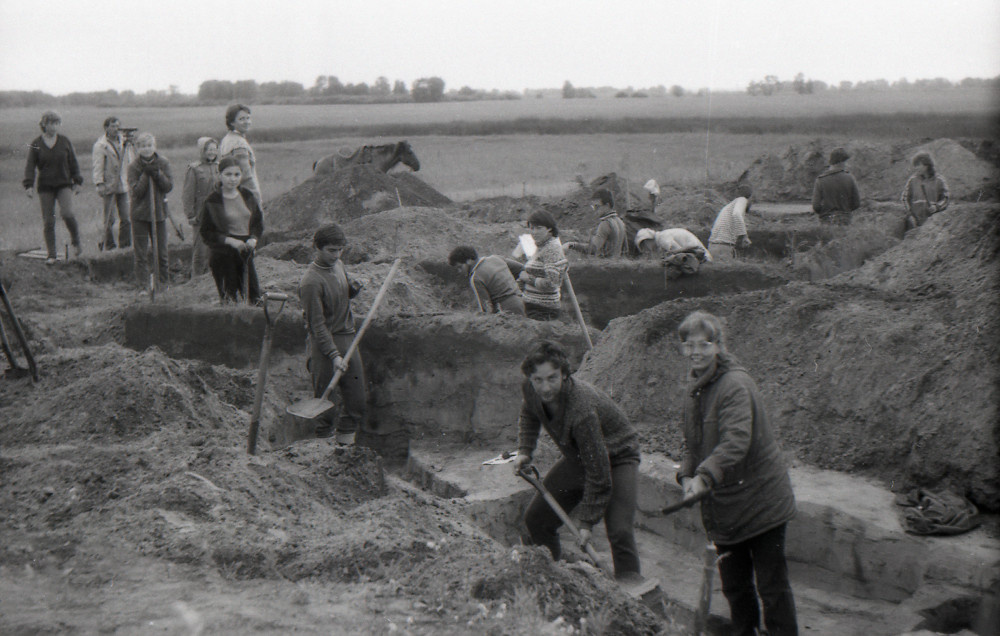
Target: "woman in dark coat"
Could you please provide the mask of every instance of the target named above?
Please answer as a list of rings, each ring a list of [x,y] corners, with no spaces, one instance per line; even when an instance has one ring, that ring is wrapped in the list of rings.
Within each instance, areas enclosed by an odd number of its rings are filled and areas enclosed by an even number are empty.
[[[240,186],[242,173],[238,160],[229,155],[219,161],[220,187],[207,197],[203,205],[200,232],[202,238],[211,251],[210,266],[221,301],[236,301],[243,296],[243,276],[247,277],[248,296],[251,303],[256,303],[261,295],[253,260],[253,252],[263,232],[262,211],[255,195],[245,187]]]
[[[724,331],[720,319],[706,312],[693,312],[679,325],[682,353],[689,358],[692,383],[685,409],[684,425],[685,453],[677,475],[686,499],[706,495],[701,504],[702,521],[721,558],[718,564],[723,591],[729,603],[734,635],[753,636],[760,628],[760,597],[766,629],[771,636],[797,635],[796,613],[785,560],[785,528],[795,512],[795,503],[787,468],[771,430],[757,386],[744,369],[726,350]]]

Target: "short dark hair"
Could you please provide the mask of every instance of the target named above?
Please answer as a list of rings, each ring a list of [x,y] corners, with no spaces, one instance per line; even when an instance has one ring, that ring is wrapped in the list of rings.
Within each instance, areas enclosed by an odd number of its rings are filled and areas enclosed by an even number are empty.
[[[614,207],[614,200],[613,193],[605,187],[594,192],[591,198],[593,200],[599,201],[602,205],[606,205],[613,209]]]
[[[240,111],[246,111],[249,115],[251,111],[249,107],[240,103],[235,104],[231,105],[227,108],[225,116],[226,125],[228,130],[232,130],[234,129],[233,125]]]
[[[111,124],[116,122],[120,123],[120,119],[115,116],[109,116],[104,120],[103,125],[105,131]]]
[[[449,255],[448,260],[449,265],[452,266],[472,260],[476,260],[478,257],[476,250],[470,246],[462,245],[454,248]]]
[[[555,367],[561,370],[563,377],[569,377],[571,373],[568,355],[562,347],[553,341],[544,340],[537,343],[528,354],[521,364],[521,370],[524,376],[528,377],[536,371],[538,366],[545,363],[550,363]]]
[[[929,169],[929,175],[933,177],[936,175],[936,169],[934,160],[932,156],[929,152],[920,152],[913,157],[912,164],[915,168],[918,165],[926,165]]]
[[[678,335],[682,341],[687,340],[691,335],[696,333],[704,336],[708,341],[716,343],[722,352],[726,352],[726,332],[721,320],[716,316],[707,312],[695,311],[688,315],[681,323],[678,328]]]
[[[227,155],[218,161],[218,169],[219,173],[223,172],[226,169],[233,166],[240,168],[242,173],[242,167],[239,162],[233,155]]]
[[[527,220],[527,224],[530,226],[539,226],[548,228],[554,237],[558,237],[559,234],[555,219],[549,212],[542,210],[536,210],[530,214]]]

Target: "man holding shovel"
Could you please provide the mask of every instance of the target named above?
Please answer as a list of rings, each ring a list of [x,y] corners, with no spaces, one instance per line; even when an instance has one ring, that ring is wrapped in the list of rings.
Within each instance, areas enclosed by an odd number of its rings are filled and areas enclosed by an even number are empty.
[[[636,507],[638,467],[640,456],[638,437],[623,411],[608,396],[587,383],[572,377],[566,352],[554,342],[542,341],[530,352],[520,367],[526,379],[522,386],[523,401],[519,418],[518,453],[515,463],[515,474],[519,474],[530,465],[540,428],[544,427],[564,455],[547,473],[542,483],[563,510],[570,511],[577,507],[579,541],[582,548],[590,541],[592,526],[603,518],[611,549],[616,579],[628,583],[640,581],[640,564],[633,526]],[[557,532],[563,521],[542,496],[537,494],[526,510],[524,518],[530,537],[530,543],[547,546],[556,560],[561,556],[561,547]]]
[[[340,257],[346,245],[346,238],[342,229],[335,224],[321,226],[314,234],[316,256],[299,283],[299,292],[308,338],[308,367],[311,375],[314,397],[321,397],[337,369],[344,370],[338,386],[343,399],[343,417],[338,418],[334,408],[321,415],[316,430],[316,437],[335,437],[338,444],[350,445],[355,442],[356,433],[365,422],[367,411],[367,396],[363,365],[360,351],[356,349],[347,361],[342,355],[349,351],[355,333],[354,318],[349,301],[362,289],[360,284],[349,280]]]

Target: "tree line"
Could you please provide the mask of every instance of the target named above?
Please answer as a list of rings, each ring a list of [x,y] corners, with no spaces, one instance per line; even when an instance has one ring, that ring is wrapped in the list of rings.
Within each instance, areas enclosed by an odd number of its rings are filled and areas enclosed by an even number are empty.
[[[761,80],[752,80],[746,88],[746,92],[753,96],[770,96],[783,91],[789,91],[804,95],[833,90],[845,92],[850,91],[877,91],[927,89],[943,90],[955,88],[990,87],[1000,87],[1000,77],[984,79],[968,77],[954,83],[945,78],[919,79],[913,81],[903,78],[893,82],[883,79],[856,82],[842,81],[835,86],[820,80],[807,79],[800,71],[791,81],[782,81],[775,75],[767,75]]]

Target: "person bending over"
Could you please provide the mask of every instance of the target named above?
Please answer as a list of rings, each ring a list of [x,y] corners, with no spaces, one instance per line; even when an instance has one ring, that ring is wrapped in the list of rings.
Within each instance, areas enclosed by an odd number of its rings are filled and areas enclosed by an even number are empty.
[[[469,246],[458,246],[450,253],[448,261],[450,266],[459,268],[467,278],[477,301],[478,306],[482,312],[500,313],[505,312],[525,316],[525,308],[520,291],[507,263],[503,258],[493,255],[479,258],[475,249]]]

